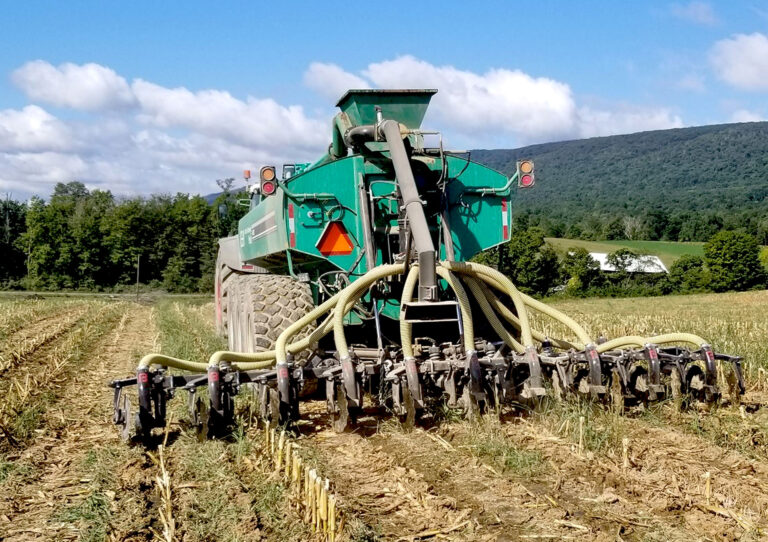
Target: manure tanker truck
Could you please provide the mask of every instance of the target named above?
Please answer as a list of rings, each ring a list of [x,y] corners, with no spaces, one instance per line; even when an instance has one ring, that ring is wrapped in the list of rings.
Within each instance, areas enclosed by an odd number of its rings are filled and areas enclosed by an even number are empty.
[[[204,435],[224,435],[234,423],[234,398],[246,383],[252,390],[259,415],[272,424],[291,426],[300,418],[302,401],[324,399],[333,430],[343,431],[353,427],[362,413],[397,416],[407,428],[441,404],[463,410],[469,418],[509,403],[536,405],[545,394],[561,400],[573,395],[619,404],[645,403],[670,397],[712,403],[720,400],[724,390],[736,398],[745,390],[739,357],[715,353],[705,339],[689,333],[675,332],[651,337],[629,336],[598,340],[567,315],[519,291],[508,277],[491,267],[472,262],[471,257],[510,240],[514,197],[518,190],[534,189],[534,161],[521,159],[510,177],[471,161],[468,152],[445,150],[440,133],[420,127],[434,90],[350,90],[338,101],[339,113],[332,119],[329,150],[315,162],[261,167],[258,180],[249,185],[250,210],[239,222],[237,235],[219,240],[215,287],[215,318],[218,331],[228,339],[228,350],[213,353],[209,360],[183,360],[152,353],[140,360],[135,376],[114,381],[114,421],[126,436],[151,441],[153,428],[165,426],[166,402],[180,389],[187,392],[190,423]],[[563,337],[548,336],[531,324],[531,310],[553,319],[569,332]],[[139,405],[134,409],[125,389],[136,385]]]

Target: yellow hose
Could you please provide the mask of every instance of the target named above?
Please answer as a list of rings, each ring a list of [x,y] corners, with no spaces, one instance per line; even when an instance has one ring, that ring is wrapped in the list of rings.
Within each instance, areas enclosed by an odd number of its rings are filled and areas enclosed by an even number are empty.
[[[464,279],[484,314],[497,334],[509,347],[513,348],[517,353],[525,353],[525,347],[516,340],[512,335],[504,326],[494,311],[483,292],[478,280],[470,276],[468,276]]]
[[[646,338],[646,343],[659,344],[677,343],[680,342],[693,344],[699,347],[709,343],[706,340],[694,334],[686,333],[670,333]]]
[[[380,266],[371,270],[340,292],[340,297],[334,309],[334,319],[333,323],[334,337],[337,353],[340,359],[349,358],[349,351],[344,329],[344,323],[345,309],[348,303],[354,296],[358,296],[373,283],[382,278],[396,274],[404,273],[404,264],[391,264]]]
[[[455,294],[460,308],[464,326],[464,350],[474,350],[474,331],[469,300],[466,292],[454,273],[464,275],[466,282],[492,327],[505,343],[521,354],[535,340],[541,342],[548,339],[544,334],[531,329],[527,309],[529,307],[549,316],[569,328],[583,344],[551,338],[553,345],[563,349],[582,349],[593,341],[581,326],[565,314],[519,291],[509,279],[495,269],[472,262],[443,261],[436,269],[439,276],[448,282]],[[344,330],[344,318],[367,288],[382,278],[403,272],[404,264],[391,264],[375,268],[292,324],[278,338],[274,350],[254,353],[219,351],[211,355],[208,364],[180,359],[159,354],[149,354],[140,359],[139,368],[156,365],[204,374],[208,367],[229,361],[236,370],[251,370],[269,368],[277,362],[286,362],[288,352],[295,353],[305,349],[333,330],[338,355],[342,358],[350,355]],[[618,348],[648,344],[688,343],[698,346],[708,344],[702,337],[687,333],[671,333],[652,337],[630,336],[616,338],[597,346],[597,351],[601,353]],[[412,325],[401,317],[400,326],[402,349],[404,357],[413,357]],[[400,307],[413,299],[413,292],[418,280],[418,266],[413,266],[405,280]],[[329,311],[332,311],[321,324],[306,337],[293,343],[288,342],[305,327]],[[517,312],[517,316],[494,295],[489,286],[510,296]],[[521,332],[522,342],[518,342],[504,326],[495,311]]]
[[[207,366],[205,363],[189,361],[155,353],[151,353],[144,356],[139,363],[139,368],[145,368],[151,365],[158,365],[194,372],[206,372]]]
[[[334,308],[341,297],[343,291],[336,294],[292,324],[281,333],[275,344],[275,358],[277,363],[284,363],[287,358],[286,347],[287,341],[309,324],[325,313]],[[306,337],[306,345],[308,346],[310,342],[310,337]]]
[[[495,295],[485,281],[479,281],[478,283],[488,301],[495,310],[516,329],[520,331],[520,322],[516,315]],[[571,349],[579,350],[584,349],[584,345],[560,339],[550,338],[545,334],[534,329],[531,330],[534,340],[541,342],[548,341],[559,348],[566,350]]]
[[[571,330],[577,337],[579,341],[585,345],[593,342],[591,338],[581,326],[571,318],[563,313],[554,308],[542,303],[527,295],[520,292],[519,294],[522,299],[524,304],[531,307],[563,324]],[[504,293],[508,293],[505,285],[497,280],[493,277],[485,275],[483,278],[487,284]]]
[[[412,324],[404,319],[402,312],[405,304],[413,300],[413,291],[418,280],[418,266],[415,265],[411,267],[404,283],[400,304],[400,326],[401,346],[404,358],[410,358],[414,357],[412,341]]]
[[[595,346],[598,353],[602,353],[611,350],[628,346],[643,346],[650,341],[640,336],[626,336],[613,339],[601,344]]]
[[[520,320],[521,332],[521,338],[523,346],[533,346],[533,340],[527,312],[521,294],[510,280],[501,273],[496,270],[486,266],[472,262],[459,262],[445,261],[440,264],[452,271],[463,274],[475,275],[479,274],[493,279],[498,283],[504,286],[504,291],[510,296],[518,314]]]
[[[437,274],[447,282],[456,295],[462,317],[462,321],[464,337],[464,348],[466,352],[475,350],[475,343],[474,328],[472,318],[471,308],[467,294],[460,282],[451,271],[439,266],[436,269]]]

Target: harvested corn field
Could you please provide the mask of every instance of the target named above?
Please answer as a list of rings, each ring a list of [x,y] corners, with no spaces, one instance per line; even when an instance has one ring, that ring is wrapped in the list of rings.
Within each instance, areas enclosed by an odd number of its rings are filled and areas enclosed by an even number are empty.
[[[747,390],[740,404],[713,405],[706,411],[693,404],[680,410],[671,399],[654,405],[616,408],[583,400],[544,400],[535,411],[507,407],[474,423],[462,420],[460,412],[445,408],[410,432],[404,431],[396,417],[365,411],[354,433],[333,433],[324,401],[302,402],[302,419],[291,441],[307,465],[330,480],[330,489],[338,500],[340,540],[761,540],[768,527],[768,411],[763,406],[768,398],[768,354],[761,339],[768,335],[768,292],[749,293],[645,299],[569,301],[560,305],[596,335],[621,336],[631,329],[648,336],[670,328],[685,328],[710,338],[715,348],[743,355]],[[236,405],[238,428],[226,438],[200,441],[189,426],[185,391],[169,403],[168,428],[157,436],[166,445],[148,448],[123,442],[112,423],[112,391],[105,383],[133,372],[140,357],[149,350],[200,362],[224,346],[213,328],[213,305],[206,300],[167,298],[151,306],[86,298],[30,300],[0,299],[0,393],[0,538],[7,540],[320,540],[297,506],[295,491],[275,469],[261,429],[252,421],[253,401],[244,391]]]

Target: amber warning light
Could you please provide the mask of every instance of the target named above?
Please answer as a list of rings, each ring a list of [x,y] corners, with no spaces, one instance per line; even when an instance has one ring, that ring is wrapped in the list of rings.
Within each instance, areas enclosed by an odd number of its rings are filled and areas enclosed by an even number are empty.
[[[275,193],[277,188],[275,166],[266,166],[261,168],[260,173],[260,184],[261,194],[264,196],[269,196]]]
[[[521,160],[517,162],[518,188],[528,188],[533,186],[535,182],[534,171],[534,162],[531,160]]]

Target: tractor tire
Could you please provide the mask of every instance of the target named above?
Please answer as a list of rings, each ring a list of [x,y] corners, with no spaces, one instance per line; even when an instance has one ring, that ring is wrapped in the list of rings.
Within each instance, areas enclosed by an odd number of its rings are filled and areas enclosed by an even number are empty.
[[[272,350],[280,334],[292,324],[314,309],[314,303],[309,286],[288,276],[268,274],[234,274],[225,283],[225,302],[223,302],[224,325],[230,350],[240,352],[252,353]],[[296,335],[294,340],[300,339],[311,333],[315,326],[312,322]],[[296,356],[296,360],[307,360],[308,354]]]
[[[215,273],[215,282],[214,286],[215,290],[214,294],[216,331],[221,337],[226,337],[228,333],[228,294],[236,278],[241,273],[238,273],[225,264],[220,257],[217,257]]]

